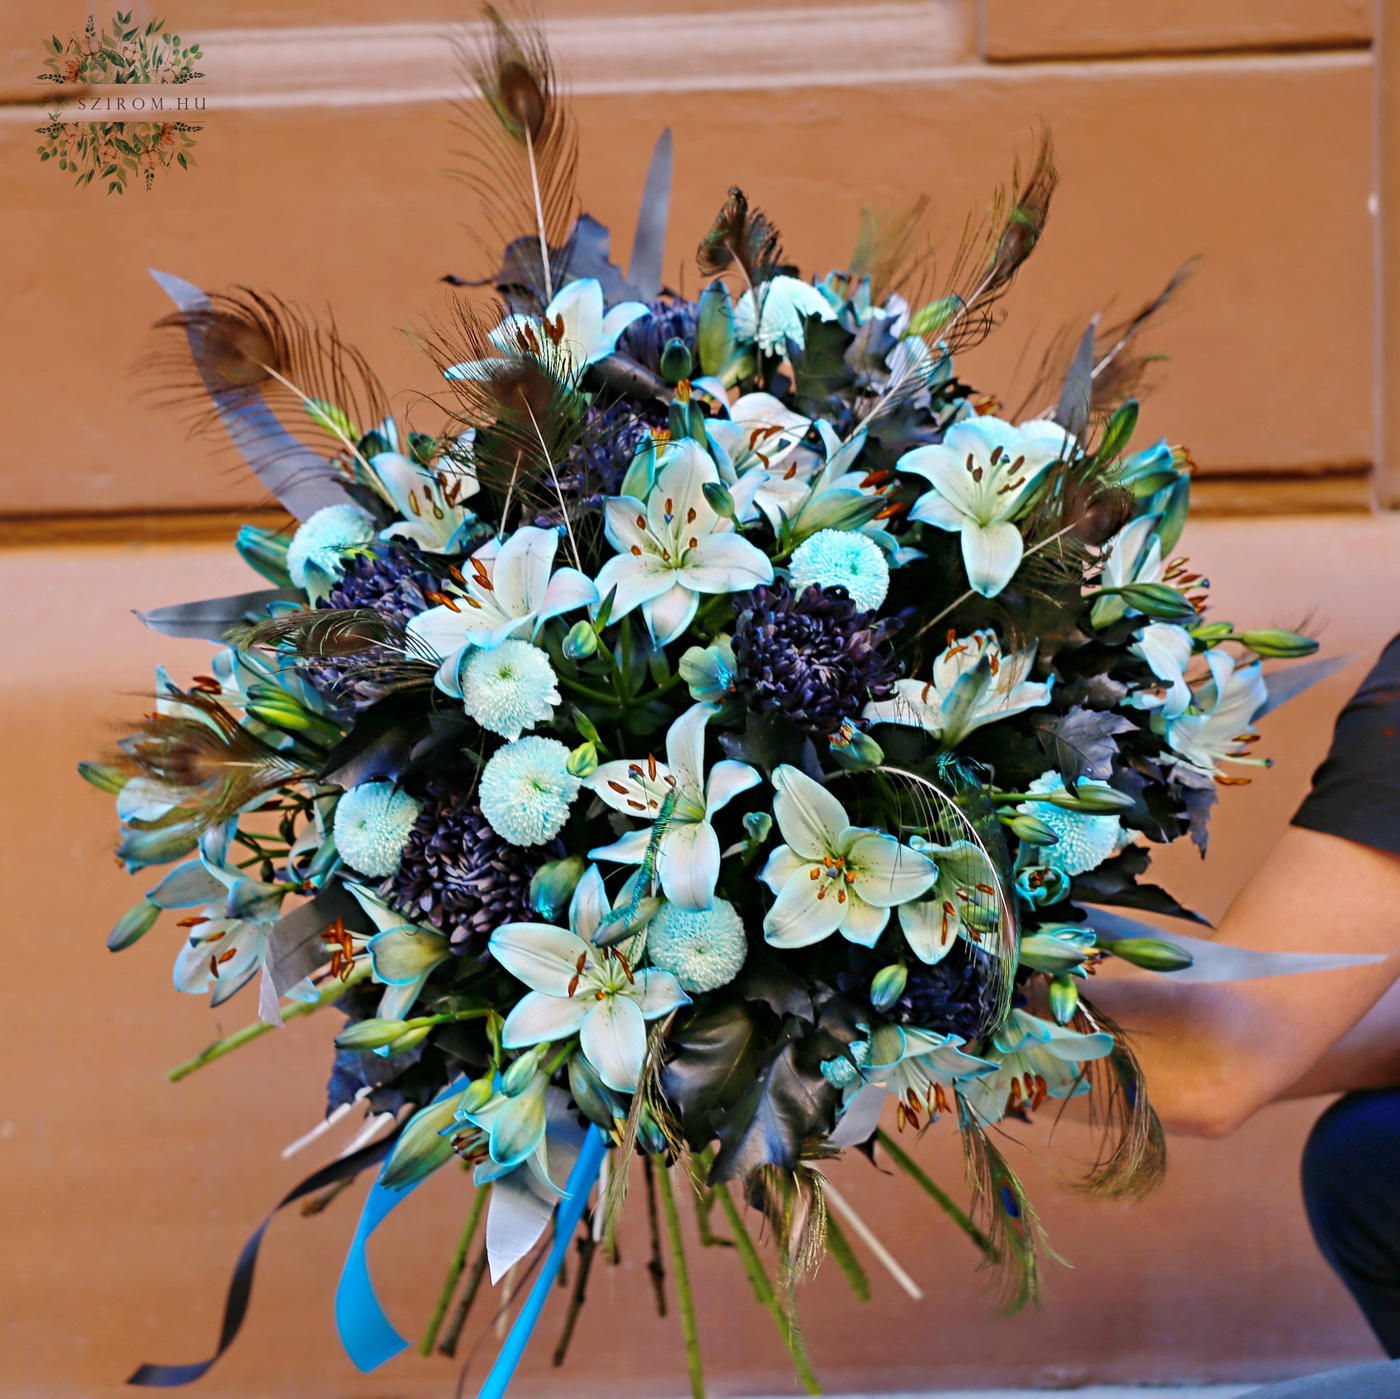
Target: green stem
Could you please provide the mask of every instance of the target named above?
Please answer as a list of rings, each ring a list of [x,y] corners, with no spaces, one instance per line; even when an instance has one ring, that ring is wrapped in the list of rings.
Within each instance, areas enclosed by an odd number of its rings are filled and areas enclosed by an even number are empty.
[[[826,1227],[828,1251],[839,1267],[859,1302],[869,1302],[871,1295],[869,1279],[863,1267],[833,1215],[828,1213]]]
[[[625,702],[619,695],[607,693],[593,688],[569,677],[561,675],[556,677],[561,685],[573,693],[592,700],[597,703],[616,709],[625,707]]]
[[[942,1190],[884,1129],[877,1129],[877,1138],[894,1162],[910,1176],[944,1211],[983,1253],[990,1260],[995,1261],[999,1254],[992,1242],[964,1211]]]
[[[687,1355],[692,1399],[705,1399],[705,1389],[693,1293],[684,1251],[679,1215],[676,1205],[669,1168],[664,1161],[659,1162],[655,1174],[662,1207],[665,1214],[675,1277],[676,1294],[680,1311]]]
[[[435,1308],[419,1346],[420,1355],[426,1357],[431,1355],[440,1328],[465,1266],[466,1258],[480,1221],[489,1193],[487,1189],[479,1187],[475,1190],[472,1207],[450,1264]]]
[[[257,1021],[207,1047],[197,1055],[167,1072],[168,1082],[177,1082],[209,1063],[260,1037],[275,1027],[267,1022]],[[367,960],[355,967],[347,979],[331,978],[323,985],[315,1002],[296,1002],[282,1009],[282,1019],[287,1021],[308,1015],[339,999],[348,989],[370,976],[370,966]]]
[[[757,1300],[769,1310],[792,1360],[794,1367],[808,1394],[816,1395],[822,1392],[800,1336],[793,1328],[768,1278],[759,1254],[732,1198],[727,1183],[715,1186],[715,1192],[725,1213],[744,1267]]]

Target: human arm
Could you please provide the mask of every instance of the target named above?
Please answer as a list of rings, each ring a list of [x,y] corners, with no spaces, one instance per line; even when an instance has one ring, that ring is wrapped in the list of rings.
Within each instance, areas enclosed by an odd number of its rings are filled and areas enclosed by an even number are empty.
[[[1287,832],[1229,909],[1218,929],[1221,941],[1256,950],[1385,954],[1384,961],[1335,970],[1227,983],[1173,985],[1170,977],[1141,973],[1109,960],[1086,989],[1087,998],[1126,1030],[1145,1073],[1154,1106],[1167,1129],[1210,1138],[1226,1135],[1269,1101],[1288,1093],[1360,1022],[1400,976],[1400,855],[1295,824]],[[1336,1062],[1322,1071],[1324,1076],[1341,1068]]]

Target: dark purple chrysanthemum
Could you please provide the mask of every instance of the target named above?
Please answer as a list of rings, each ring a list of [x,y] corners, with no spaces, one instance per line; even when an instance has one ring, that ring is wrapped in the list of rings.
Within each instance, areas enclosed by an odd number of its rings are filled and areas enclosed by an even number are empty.
[[[535,869],[553,856],[549,848],[512,846],[495,833],[472,798],[444,783],[431,784],[401,858],[399,870],[381,886],[381,895],[407,915],[450,934],[457,954],[483,954],[490,933],[506,922],[532,919],[528,888]]]
[[[626,327],[619,338],[618,349],[654,373],[659,372],[661,352],[671,339],[681,339],[695,355],[698,332],[698,304],[678,299],[665,299],[650,303],[651,315],[639,318]],[[695,373],[701,373],[697,366]]]
[[[355,556],[345,561],[344,571],[323,604],[330,609],[372,608],[401,627],[430,606],[424,593],[439,590],[442,583],[430,573],[424,560],[412,551],[391,543],[380,544],[375,553]],[[350,663],[329,662],[306,670],[307,678],[333,703],[352,709],[363,708],[381,697],[362,655]]]
[[[844,719],[857,719],[867,702],[892,695],[897,672],[887,641],[891,623],[874,619],[873,613],[859,611],[843,590],[810,586],[795,594],[785,582],[757,588],[740,601],[733,646],[738,668],[737,688],[752,709],[780,712],[805,732],[823,737],[835,733]]]
[[[996,1001],[996,971],[991,958],[960,938],[947,956],[931,967],[916,961],[909,962],[907,986],[891,1012],[917,1027],[959,1035],[968,1040],[975,1038],[991,1013]]]
[[[541,506],[532,522],[539,528],[553,528],[563,523],[564,517],[556,498],[561,492],[572,520],[577,521],[583,513],[600,511],[605,498],[618,494],[623,477],[648,433],[648,426],[633,409],[623,405],[614,405],[606,408],[589,407],[589,428],[585,443],[571,448],[559,466],[557,492],[553,480],[544,481],[539,488]]]

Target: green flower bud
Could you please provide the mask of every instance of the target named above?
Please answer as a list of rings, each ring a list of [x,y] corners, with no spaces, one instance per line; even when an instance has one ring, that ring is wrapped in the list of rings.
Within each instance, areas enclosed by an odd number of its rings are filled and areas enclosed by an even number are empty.
[[[548,862],[537,869],[530,882],[529,896],[531,907],[544,919],[551,920],[562,915],[567,908],[575,888],[587,868],[587,860],[579,854]]]
[[[1067,936],[1058,936],[1056,931],[1040,930],[1021,939],[1019,950],[1020,963],[1039,971],[1054,973],[1062,973],[1082,965],[1088,954],[1088,948],[1078,945],[1078,939]]]
[[[661,376],[669,384],[674,385],[691,377],[692,371],[692,358],[690,350],[685,341],[677,337],[668,340],[661,352],[659,366]]]
[[[1056,1022],[1061,1025],[1066,1025],[1073,1018],[1079,1002],[1079,992],[1077,984],[1070,976],[1056,975],[1050,983],[1048,991],[1049,1007]]]
[[[1103,784],[1080,781],[1073,792],[1068,789],[1033,797],[1029,800],[1047,803],[1068,811],[1092,815],[1111,814],[1131,808],[1135,803],[1132,797]]]
[[[1126,605],[1147,616],[1157,620],[1178,621],[1193,618],[1197,615],[1194,604],[1174,587],[1164,583],[1144,583],[1125,584],[1122,588],[1102,591],[1120,597]]]
[[[598,636],[592,624],[586,621],[579,621],[567,632],[562,646],[563,654],[569,659],[575,661],[585,659],[595,654],[598,648]]]
[[[1105,950],[1141,968],[1161,972],[1169,972],[1183,970],[1193,965],[1194,958],[1181,947],[1168,941],[1154,938],[1126,938],[1105,945]]]
[[[1058,844],[1058,838],[1048,825],[1040,819],[1024,813],[1002,815],[1003,822],[1025,843],[1037,847]]]
[[[749,812],[743,816],[743,825],[749,840],[759,846],[767,840],[771,832],[773,824],[773,818],[768,812]]]
[[[464,1121],[466,1114],[478,1112],[491,1100],[495,1093],[494,1078],[492,1074],[489,1073],[470,1082],[455,1106],[454,1117]]]
[[[502,1075],[501,1090],[506,1096],[516,1096],[528,1087],[538,1072],[542,1050],[539,1046],[521,1055],[508,1066]]]
[[[455,1097],[449,1096],[418,1111],[409,1121],[395,1143],[383,1173],[382,1183],[390,1189],[402,1189],[423,1179],[451,1159],[453,1152],[451,1138],[454,1121]]]
[[[732,520],[736,518],[736,508],[729,486],[723,482],[706,482],[701,489],[707,502],[716,514]]]
[[[392,1041],[388,1047],[389,1055],[403,1053],[414,1048],[428,1038],[435,1026],[430,1024],[426,1025],[411,1025],[402,1035]]]
[[[955,295],[948,295],[925,305],[911,315],[905,333],[906,337],[935,334],[958,314],[965,304],[962,298]]]
[[[846,530],[857,529],[869,522],[888,505],[888,501],[880,495],[863,495],[860,491],[844,489],[825,490],[813,497],[794,520],[790,543],[794,546],[823,529]]]
[[[617,1098],[607,1089],[591,1065],[583,1055],[575,1054],[569,1059],[568,1068],[570,1092],[579,1108],[588,1119],[605,1131],[611,1131],[619,1120],[625,1119],[626,1114]]]
[[[570,775],[580,779],[586,779],[592,776],[599,766],[597,750],[593,742],[586,740],[570,753],[566,763],[566,768]]]
[[[107,946],[110,951],[120,951],[134,944],[152,928],[158,919],[162,910],[147,899],[143,899],[122,915],[107,938]]]
[[[1234,627],[1232,623],[1226,622],[1202,622],[1187,629],[1194,640],[1203,644],[1208,645],[1231,638],[1234,634]]]
[[[1261,657],[1274,658],[1298,658],[1314,654],[1319,648],[1318,641],[1287,630],[1279,629],[1261,629],[1240,633],[1237,639]]]
[[[875,974],[871,984],[870,999],[872,1007],[878,1011],[885,1011],[896,1002],[903,993],[907,984],[908,974],[905,965],[896,963],[885,967]]]
[[[378,1049],[391,1045],[410,1030],[409,1022],[397,1019],[370,1018],[350,1024],[336,1036],[334,1042],[337,1048],[362,1051]]]
[[[93,762],[83,761],[78,764],[79,775],[91,785],[104,792],[115,795],[121,792],[129,779],[114,767]]]
[[[325,719],[309,710],[287,691],[278,686],[256,683],[248,686],[246,707],[248,712],[265,724],[290,732],[303,732],[315,741],[332,744],[339,740],[342,733]]]

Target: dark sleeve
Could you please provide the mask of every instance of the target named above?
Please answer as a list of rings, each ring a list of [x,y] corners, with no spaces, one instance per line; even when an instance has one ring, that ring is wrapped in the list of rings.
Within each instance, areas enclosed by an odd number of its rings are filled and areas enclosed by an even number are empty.
[[[1329,753],[1314,775],[1312,788],[1293,819],[1293,824],[1400,855],[1400,636],[1391,641],[1364,682],[1339,715]]]

